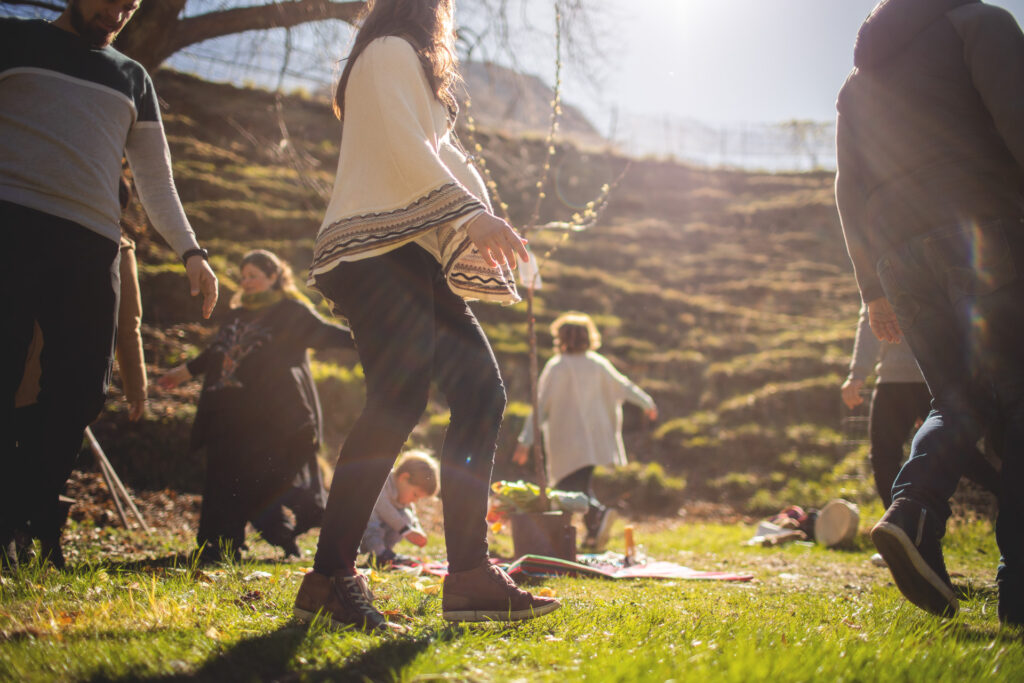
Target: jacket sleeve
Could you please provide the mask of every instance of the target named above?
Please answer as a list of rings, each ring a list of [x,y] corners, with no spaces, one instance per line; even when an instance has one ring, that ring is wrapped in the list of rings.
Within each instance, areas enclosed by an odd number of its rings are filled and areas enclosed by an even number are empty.
[[[881,351],[881,343],[870,328],[867,307],[862,304],[855,337],[849,375],[850,380],[865,380],[875,368]]]
[[[409,519],[408,529],[403,533],[403,537],[407,535],[410,532],[414,531],[422,534],[424,532],[418,518],[418,516],[414,507],[410,505],[406,508],[403,508]]]
[[[212,357],[212,353],[209,347],[207,347],[194,358],[186,363],[186,366],[192,376],[196,376],[204,374],[207,372],[209,363]]]
[[[981,3],[967,5],[950,12],[948,16],[963,40],[964,58],[974,84],[992,118],[997,130],[1020,167],[1024,168],[1024,83],[1024,36],[1012,14],[1001,8]]]
[[[163,125],[160,119],[155,90],[150,77],[145,75],[145,92],[139,108],[139,117],[129,132],[126,143],[125,151],[140,199],[152,224],[180,257],[186,251],[198,247],[195,234],[186,217],[173,180],[170,153]]]
[[[344,326],[327,321],[314,310],[308,306],[301,304],[304,310],[301,323],[303,328],[302,338],[307,347],[320,350],[334,348],[341,348],[354,349],[355,345],[350,329]]]
[[[120,295],[116,351],[119,369],[124,387],[125,395],[129,402],[137,402],[145,400],[147,395],[147,379],[141,333],[141,322],[142,310],[134,243],[122,237],[120,256]]]
[[[615,368],[605,357],[595,353],[594,355],[604,369],[607,379],[611,381],[613,388],[618,399],[637,405],[648,411],[656,407],[652,397]]]
[[[848,252],[863,302],[869,302],[884,296],[876,266],[878,255],[874,254],[869,247],[865,222],[865,206],[866,194],[863,187],[864,179],[856,143],[853,134],[841,113],[837,118],[837,171],[835,185],[836,202]]]

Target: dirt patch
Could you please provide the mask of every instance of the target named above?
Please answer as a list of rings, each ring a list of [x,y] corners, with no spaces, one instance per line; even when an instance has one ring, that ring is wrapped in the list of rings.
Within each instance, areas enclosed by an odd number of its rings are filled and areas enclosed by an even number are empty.
[[[201,495],[185,494],[169,489],[158,491],[134,491],[128,486],[128,491],[147,524],[161,531],[193,533],[198,523]],[[66,487],[66,495],[76,500],[69,512],[69,518],[95,527],[122,526],[121,522],[107,484],[99,473],[75,471]],[[126,510],[130,520],[134,523],[131,513]]]

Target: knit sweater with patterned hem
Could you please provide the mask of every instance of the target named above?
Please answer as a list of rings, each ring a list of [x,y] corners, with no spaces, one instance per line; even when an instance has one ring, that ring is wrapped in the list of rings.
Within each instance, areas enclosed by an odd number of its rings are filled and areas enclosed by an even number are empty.
[[[308,284],[316,288],[316,278],[341,263],[377,256],[414,241],[439,260],[452,290],[463,297],[509,303],[520,301],[511,272],[488,265],[462,229],[471,218],[491,209],[483,180],[451,140],[449,114],[434,95],[413,46],[403,38],[388,35],[370,42],[354,63],[345,92],[343,132],[334,189],[316,241]]]

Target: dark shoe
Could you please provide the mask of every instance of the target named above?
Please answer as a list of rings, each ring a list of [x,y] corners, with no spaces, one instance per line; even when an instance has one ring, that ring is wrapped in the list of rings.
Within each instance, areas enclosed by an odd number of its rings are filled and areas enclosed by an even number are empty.
[[[321,611],[331,618],[331,627],[337,629],[352,627],[367,631],[404,633],[405,627],[388,621],[372,604],[373,598],[364,575],[348,576],[336,575],[332,577],[314,571],[307,573],[304,577],[296,597],[293,613],[296,618],[303,622],[309,622]]]
[[[377,569],[384,570],[397,566],[413,566],[418,563],[415,558],[400,553],[396,553],[392,550],[388,549],[378,554],[369,553],[366,558],[364,563],[358,565]]]
[[[221,563],[224,562],[238,562],[242,559],[240,550],[229,545],[220,546],[208,541],[192,551],[189,556],[189,563],[201,566]]]
[[[13,572],[17,570],[19,566],[19,551],[18,546],[13,537],[0,543],[0,572]]]
[[[998,582],[999,591],[998,614],[999,621],[1008,626],[1024,626],[1024,593],[1019,585],[1015,586],[1007,582]]]
[[[40,540],[41,549],[40,556],[44,562],[49,562],[52,566],[58,570],[64,570],[66,567],[66,563],[61,543],[59,538],[54,540],[44,539]]]
[[[34,540],[29,533],[22,531],[17,531],[14,536],[14,542],[17,554],[17,561],[19,566],[26,566],[30,564],[38,557],[35,549]]]
[[[932,514],[919,504],[907,498],[898,498],[871,531],[872,541],[887,564],[898,588],[909,601],[927,611],[940,616],[951,617],[957,613],[958,603],[952,584],[945,566],[940,542],[942,530]]]
[[[292,557],[297,558],[301,557],[301,552],[294,537],[283,542],[280,546],[283,550],[285,559],[292,558]]]
[[[472,570],[447,574],[443,583],[442,615],[445,620],[459,622],[500,621],[526,620],[552,612],[560,607],[560,602],[554,598],[536,597],[518,588],[513,580],[500,568],[489,563]]]

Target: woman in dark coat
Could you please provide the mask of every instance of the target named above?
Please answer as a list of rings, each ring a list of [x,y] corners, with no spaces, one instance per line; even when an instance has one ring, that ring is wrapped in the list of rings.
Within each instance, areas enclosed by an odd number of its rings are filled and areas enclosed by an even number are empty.
[[[225,550],[234,558],[243,544],[246,521],[256,521],[268,541],[295,553],[294,529],[280,517],[278,501],[290,490],[299,471],[316,467],[316,455],[321,439],[321,408],[308,361],[307,349],[355,348],[348,328],[324,321],[295,289],[289,267],[269,251],[257,250],[246,254],[241,261],[241,287],[232,304],[233,309],[208,348],[194,359],[171,370],[159,381],[167,389],[200,374],[205,375],[192,432],[191,448],[207,448],[207,471],[197,540],[203,560],[219,560]],[[322,491],[309,489],[312,496],[321,500]]]

